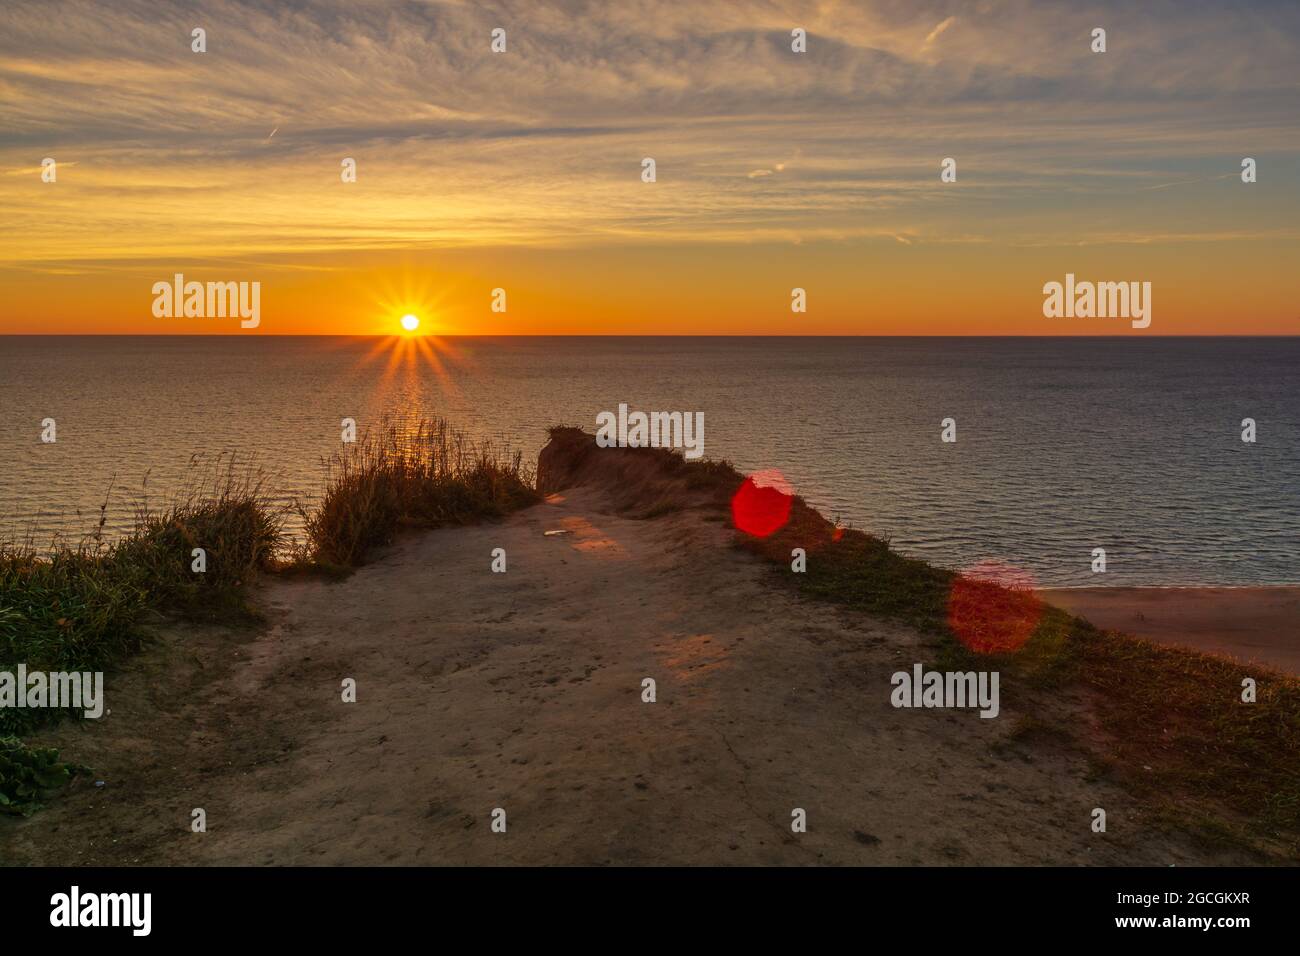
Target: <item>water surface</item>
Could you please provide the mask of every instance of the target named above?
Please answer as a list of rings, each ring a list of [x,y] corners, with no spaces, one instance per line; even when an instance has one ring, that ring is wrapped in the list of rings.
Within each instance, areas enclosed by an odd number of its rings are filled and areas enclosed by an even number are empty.
[[[779,468],[812,505],[847,523],[887,536],[899,550],[956,568],[994,557],[1029,569],[1044,585],[1300,584],[1300,339],[1078,338],[460,338],[443,340],[432,362],[412,348],[405,357],[380,339],[247,336],[224,337],[0,337],[0,527],[9,532],[78,533],[92,526],[107,492],[109,531],[126,529],[143,488],[153,503],[163,503],[192,468],[191,457],[237,454],[277,474],[280,496],[310,501],[322,483],[321,459],[339,447],[340,419],[353,416],[363,428],[387,413],[445,415],[477,436],[510,442],[534,460],[550,423],[573,423],[593,429],[597,413],[627,401],[634,409],[705,412],[705,455],[729,459],[745,470]],[[1248,416],[1258,421],[1258,442],[1242,443],[1240,422]],[[1094,546],[1109,552],[1105,576],[1089,571]],[[40,443],[40,421],[57,420],[57,444]],[[958,442],[940,443],[940,422],[956,418]]]

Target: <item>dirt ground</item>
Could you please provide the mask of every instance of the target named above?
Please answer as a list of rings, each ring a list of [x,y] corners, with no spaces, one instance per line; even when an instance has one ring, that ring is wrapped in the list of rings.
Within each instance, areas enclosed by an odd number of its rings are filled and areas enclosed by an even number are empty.
[[[639,521],[613,515],[601,490],[584,486],[494,524],[413,534],[345,581],[273,580],[258,596],[272,623],[260,631],[160,628],[157,643],[108,681],[108,717],[59,727],[43,739],[94,771],[29,820],[0,819],[0,852],[9,864],[1178,864],[1247,862],[1144,827],[1141,814],[1122,793],[1090,779],[1081,757],[1053,750],[997,747],[1015,724],[1018,703],[1004,693],[996,720],[966,711],[893,709],[890,675],[928,657],[915,632],[826,605],[806,603],[772,582],[773,569],[731,545],[731,530],[699,510]],[[1092,833],[1092,808],[1107,810],[1108,833]],[[492,549],[507,552],[507,573],[490,572]],[[206,810],[207,833],[191,832],[191,810]],[[791,833],[793,809],[806,810],[807,833]],[[341,681],[357,680],[357,702],[342,702]],[[641,701],[645,677],[656,680],[657,702]],[[506,810],[506,833],[492,832],[493,809]]]

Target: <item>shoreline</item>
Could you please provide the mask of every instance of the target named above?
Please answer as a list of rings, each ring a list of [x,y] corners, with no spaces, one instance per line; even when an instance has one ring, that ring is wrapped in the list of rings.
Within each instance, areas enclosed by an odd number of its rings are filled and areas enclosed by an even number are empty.
[[[311,561],[262,568],[252,546],[235,582],[205,599],[246,598],[256,617],[154,618],[130,665],[113,674],[104,721],[55,723],[28,737],[84,766],[38,814],[0,827],[0,855],[21,865],[737,864],[964,865],[1232,865],[1300,859],[1293,791],[1300,681],[1176,647],[1226,652],[1289,668],[1276,646],[1298,617],[1300,587],[1047,589],[1036,635],[1022,649],[985,656],[945,630],[953,573],[891,552],[886,541],[836,526],[795,497],[783,526],[764,539],[739,533],[727,514],[746,481],[726,462],[690,462],[662,449],[602,449],[582,429],[555,427],[533,470],[505,470],[528,494],[498,495],[475,510],[446,512],[448,494],[419,463],[397,474],[403,512],[365,510],[355,482],[341,484]],[[891,698],[896,674],[926,663],[998,672],[997,719],[956,703],[949,713],[901,707]],[[184,812],[199,791],[214,829],[194,842]],[[1102,805],[1111,819],[1108,839],[1098,842],[1082,810]],[[986,590],[990,627],[1006,620],[1007,596]],[[1256,707],[1238,706],[1243,674],[1260,678]],[[817,822],[805,832],[788,829],[792,807]],[[175,545],[145,536],[141,561]],[[511,840],[491,828],[496,812],[509,813]],[[811,558],[802,570],[786,564],[797,546]],[[401,517],[441,519],[431,526],[405,525]],[[1110,635],[1070,615],[1088,612]],[[236,510],[249,498],[222,496]]]
[[[1161,644],[1177,646],[1249,663],[1261,664],[1290,675],[1300,676],[1300,585],[1171,587],[1167,586],[1044,588],[1038,592],[1046,602],[1088,620],[1100,629],[1119,631]]]
[[[112,716],[89,729],[68,721],[41,734],[41,743],[65,748],[93,767],[102,789],[79,777],[40,813],[0,828],[0,854],[20,865],[1056,865],[1245,865],[1257,859],[1241,845],[1211,845],[1154,823],[1152,804],[1114,779],[1093,779],[1083,754],[1021,732],[1029,703],[1008,687],[999,718],[891,706],[890,675],[932,653],[931,639],[904,623],[833,605],[809,604],[773,582],[764,560],[735,547],[734,531],[701,508],[684,508],[649,519],[620,513],[621,484],[602,478],[603,458],[593,472],[502,520],[405,534],[345,579],[268,578],[257,587],[266,627],[244,631],[163,624],[149,648],[114,682]],[[213,825],[205,838],[191,841],[188,812],[198,793]],[[1078,809],[1098,805],[1110,813],[1109,839],[1099,842]],[[497,546],[509,554],[508,572],[495,575],[484,558]],[[790,830],[791,808],[804,808],[815,825],[802,834]],[[509,816],[509,838],[492,832],[490,815],[497,806]],[[356,703],[339,703],[341,677],[358,679]]]
[[[1215,590],[1230,591],[1252,589],[1264,591],[1273,590],[1295,589],[1300,588],[1300,583],[1232,584],[1201,583],[1203,584],[1149,585],[1049,585],[1038,588],[1039,591],[1067,592],[1074,591],[1100,591],[1131,590],[1154,591],[1184,591]]]

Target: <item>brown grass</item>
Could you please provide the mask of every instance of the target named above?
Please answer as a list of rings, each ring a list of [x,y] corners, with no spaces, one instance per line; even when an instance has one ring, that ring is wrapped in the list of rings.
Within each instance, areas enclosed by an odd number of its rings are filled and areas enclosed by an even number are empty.
[[[319,566],[349,567],[361,564],[374,547],[388,543],[401,528],[433,528],[499,517],[539,500],[532,472],[523,466],[521,453],[503,454],[487,444],[476,445],[441,419],[423,420],[407,428],[388,421],[328,461],[329,476],[324,496],[315,511],[304,515],[307,538],[305,559]]]
[[[401,526],[433,527],[497,516],[538,499],[518,453],[508,458],[473,444],[441,420],[421,422],[408,431],[389,426],[335,457],[321,507],[304,516],[310,538],[306,546],[290,551],[284,532],[285,508],[275,503],[271,479],[260,470],[222,457],[213,466],[192,459],[193,483],[162,510],[138,509],[133,532],[112,544],[102,539],[108,505],[106,498],[96,530],[75,547],[58,540],[46,549],[31,542],[0,542],[0,670],[22,661],[34,669],[90,671],[110,668],[142,646],[141,618],[150,610],[209,622],[250,623],[261,617],[244,598],[258,574],[292,568],[334,571],[360,563],[372,546],[388,541]],[[30,813],[40,804],[40,781],[64,781],[67,769],[54,754],[27,748],[13,736],[63,714],[46,709],[0,710],[0,737],[6,741],[0,759],[0,805],[8,812]],[[206,571],[193,571],[194,549],[205,551]]]

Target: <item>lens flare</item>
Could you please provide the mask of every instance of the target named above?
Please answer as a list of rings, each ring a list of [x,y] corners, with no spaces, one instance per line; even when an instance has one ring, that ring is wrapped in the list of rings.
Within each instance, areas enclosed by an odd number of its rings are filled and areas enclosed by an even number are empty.
[[[768,469],[752,474],[746,478],[732,499],[733,522],[737,529],[757,537],[767,537],[783,527],[789,519],[794,493],[792,487],[780,472],[774,469]]]
[[[1029,639],[1041,618],[1043,606],[1036,593],[1036,582],[1028,572],[990,558],[962,571],[952,582],[947,607],[948,623],[958,640],[973,652],[989,654],[1018,651]]]

